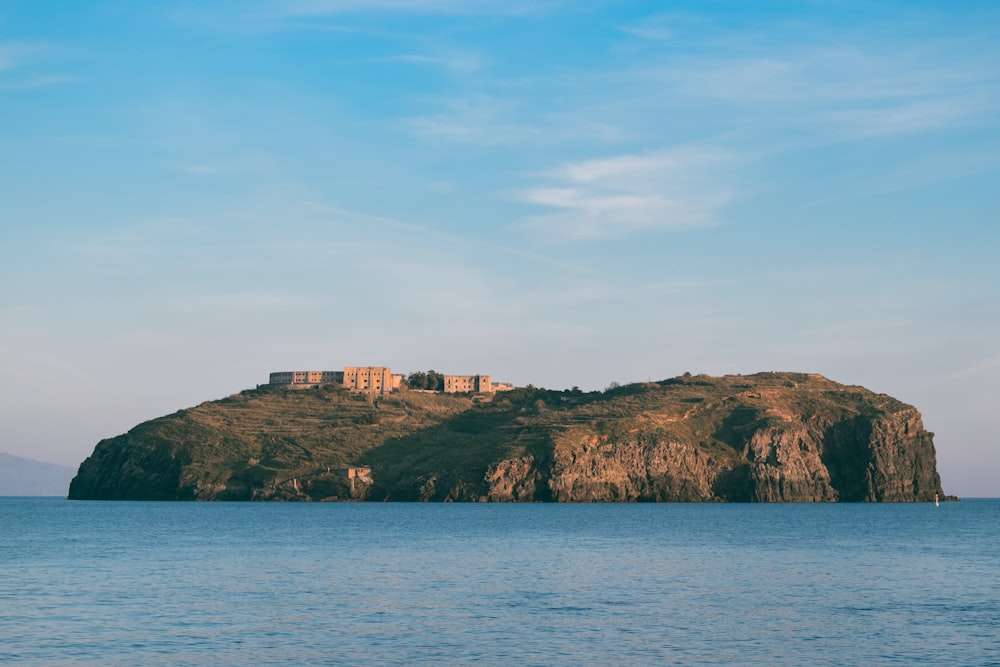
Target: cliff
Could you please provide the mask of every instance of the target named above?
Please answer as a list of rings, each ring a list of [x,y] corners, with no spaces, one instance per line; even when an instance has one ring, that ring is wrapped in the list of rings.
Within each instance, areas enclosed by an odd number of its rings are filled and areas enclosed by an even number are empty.
[[[750,376],[689,376],[595,392],[518,389],[483,401],[470,396],[406,391],[374,399],[333,386],[306,391],[252,390],[140,424],[126,434],[99,442],[70,485],[70,499],[547,501],[737,501],[748,502],[924,501],[943,496],[931,433],[924,430],[918,410],[891,397],[806,374],[764,373]],[[347,478],[348,467],[371,465],[371,478]]]

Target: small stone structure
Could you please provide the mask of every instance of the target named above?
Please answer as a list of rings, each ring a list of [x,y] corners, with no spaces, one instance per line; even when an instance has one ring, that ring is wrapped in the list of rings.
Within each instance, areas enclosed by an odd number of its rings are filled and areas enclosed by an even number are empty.
[[[492,378],[488,375],[473,375],[469,376],[453,375],[444,375],[444,393],[463,393],[468,392],[493,393]]]
[[[370,466],[352,466],[350,467],[342,468],[337,470],[338,473],[350,479],[357,479],[371,483],[372,479],[372,471]]]
[[[352,493],[356,491],[358,484],[362,484],[369,485],[373,483],[371,466],[350,466],[345,468],[337,469],[337,473],[345,477],[349,480]]]

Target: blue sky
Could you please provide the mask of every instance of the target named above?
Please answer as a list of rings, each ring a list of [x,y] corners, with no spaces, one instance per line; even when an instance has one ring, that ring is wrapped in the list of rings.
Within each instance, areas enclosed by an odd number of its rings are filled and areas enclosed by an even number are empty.
[[[494,2],[490,0],[250,0],[213,2],[4,1],[0,15],[0,451],[75,466],[100,439],[126,431],[138,422],[265,382],[269,371],[387,364],[397,371],[484,372],[517,384],[586,389],[692,373],[814,372],[893,395],[920,408],[936,442],[945,489],[963,495],[1000,496],[1000,450],[994,414],[1000,401],[1000,231],[1000,6],[990,2]]]

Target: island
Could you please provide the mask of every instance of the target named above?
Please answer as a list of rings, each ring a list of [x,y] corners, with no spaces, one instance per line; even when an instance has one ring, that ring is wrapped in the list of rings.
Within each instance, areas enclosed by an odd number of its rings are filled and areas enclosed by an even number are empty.
[[[488,376],[444,376],[431,372],[394,377],[389,369],[349,369],[298,376],[293,372],[273,373],[267,384],[139,424],[125,434],[100,441],[70,483],[69,499],[285,501],[643,502],[908,502],[946,499],[937,470],[933,434],[924,429],[919,410],[888,395],[835,382],[816,374],[777,372],[716,377],[690,374],[662,381],[610,386],[603,391],[555,390],[497,384]]]

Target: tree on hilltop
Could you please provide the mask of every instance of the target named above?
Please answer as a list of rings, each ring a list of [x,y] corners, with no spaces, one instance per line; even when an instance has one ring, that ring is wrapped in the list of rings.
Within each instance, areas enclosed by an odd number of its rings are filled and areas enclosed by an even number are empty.
[[[426,372],[418,371],[410,374],[407,378],[407,387],[413,389],[419,389],[435,391],[444,391],[444,376],[434,370],[430,370]]]

